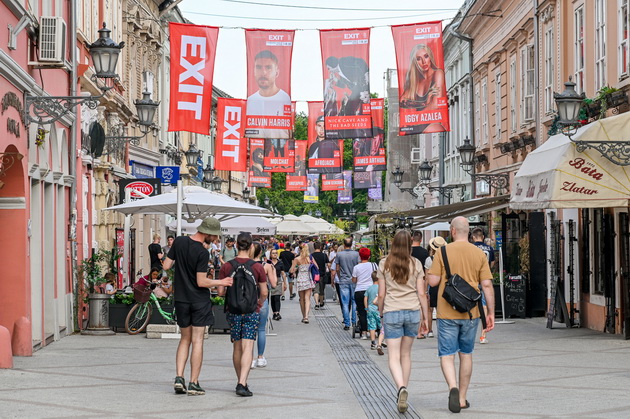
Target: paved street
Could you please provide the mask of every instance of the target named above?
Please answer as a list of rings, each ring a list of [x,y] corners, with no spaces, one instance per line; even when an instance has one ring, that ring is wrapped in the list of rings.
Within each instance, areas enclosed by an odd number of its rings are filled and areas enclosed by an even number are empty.
[[[286,300],[283,305],[283,320],[274,323],[274,336],[268,336],[266,355],[270,365],[251,372],[249,384],[255,396],[251,398],[239,398],[234,393],[236,381],[231,362],[231,347],[228,334],[211,334],[205,344],[205,359],[200,382],[208,394],[199,397],[177,396],[172,391],[176,340],[154,340],[123,334],[107,337],[73,335],[53,344],[29,358],[14,358],[15,369],[0,371],[0,417],[75,417],[139,417],[166,418],[181,417],[336,418],[395,417],[395,394],[387,367],[387,356],[379,356],[369,348],[369,341],[354,340],[339,325],[340,312],[336,303],[329,303],[326,310],[312,312],[310,325],[300,323],[299,302]],[[476,346],[472,385],[468,397],[472,407],[459,415],[470,418],[543,418],[547,417],[630,418],[630,398],[626,395],[630,384],[630,341],[584,329],[545,329],[545,320],[538,319],[516,320],[515,324],[499,325],[488,336],[490,344]],[[410,389],[411,408],[406,417],[442,418],[454,416],[447,409],[447,390],[439,366],[435,338],[415,341]]]

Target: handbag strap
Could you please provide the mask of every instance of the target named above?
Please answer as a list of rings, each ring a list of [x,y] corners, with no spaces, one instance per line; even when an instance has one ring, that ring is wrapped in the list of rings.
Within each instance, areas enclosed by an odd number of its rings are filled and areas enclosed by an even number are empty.
[[[451,273],[447,255],[446,251],[445,246],[442,246],[441,249],[441,253],[444,264],[446,271],[447,276],[447,280],[451,277]]]

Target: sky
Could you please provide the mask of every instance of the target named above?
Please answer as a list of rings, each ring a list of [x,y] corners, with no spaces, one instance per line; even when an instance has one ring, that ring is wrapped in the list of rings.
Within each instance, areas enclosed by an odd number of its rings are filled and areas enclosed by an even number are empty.
[[[296,29],[292,63],[292,99],[298,101],[297,110],[307,112],[306,101],[323,101],[323,81],[320,46],[318,29],[346,29],[371,27],[370,46],[370,90],[383,98],[385,89],[384,75],[388,68],[395,69],[396,63],[394,47],[390,25],[409,24],[440,20],[447,25],[465,0],[418,1],[400,0],[348,0],[344,1],[318,0],[310,1],[282,0],[185,0],[178,5],[185,17],[195,24],[220,27],[215,63],[213,84],[233,97],[245,99],[247,70],[244,28],[271,29]]]

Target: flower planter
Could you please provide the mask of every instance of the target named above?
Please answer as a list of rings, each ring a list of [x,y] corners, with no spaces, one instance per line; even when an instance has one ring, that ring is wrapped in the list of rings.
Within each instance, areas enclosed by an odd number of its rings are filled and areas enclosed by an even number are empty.
[[[167,324],[166,320],[164,318],[160,313],[156,306],[152,304],[152,311],[151,316],[149,322],[149,324]],[[163,304],[161,306],[162,310],[172,314],[173,311],[173,305],[169,305]]]
[[[227,318],[227,313],[224,312],[224,305],[218,306],[213,305],[212,309],[214,317],[214,323],[210,330],[214,331],[219,331],[228,332],[230,328]]]
[[[126,318],[133,305],[123,304],[109,304],[109,325],[116,331],[124,331]]]

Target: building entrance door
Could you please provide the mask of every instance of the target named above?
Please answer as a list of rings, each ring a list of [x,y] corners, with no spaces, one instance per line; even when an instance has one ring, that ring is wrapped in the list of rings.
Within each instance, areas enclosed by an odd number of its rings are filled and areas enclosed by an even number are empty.
[[[628,212],[619,213],[619,228],[620,232],[619,236],[620,262],[620,279],[622,287],[621,287],[623,295],[623,313],[624,317],[623,326],[625,339],[630,339],[630,217]]]

